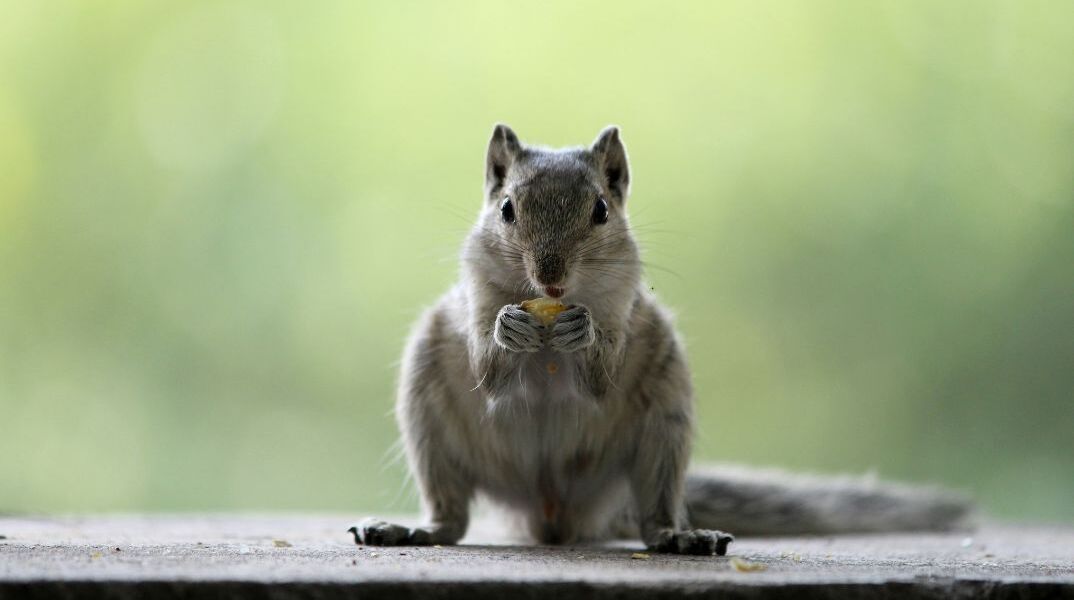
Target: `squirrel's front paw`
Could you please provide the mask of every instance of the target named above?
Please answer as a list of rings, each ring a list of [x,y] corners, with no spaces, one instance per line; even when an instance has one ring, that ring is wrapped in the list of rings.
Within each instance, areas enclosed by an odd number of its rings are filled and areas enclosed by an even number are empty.
[[[552,333],[549,344],[552,349],[559,352],[570,353],[590,346],[595,340],[596,335],[589,311],[585,306],[575,305],[559,314],[552,329]]]
[[[542,325],[538,319],[517,305],[506,305],[498,312],[494,330],[494,339],[496,343],[505,349],[512,352],[537,352],[542,346]]]

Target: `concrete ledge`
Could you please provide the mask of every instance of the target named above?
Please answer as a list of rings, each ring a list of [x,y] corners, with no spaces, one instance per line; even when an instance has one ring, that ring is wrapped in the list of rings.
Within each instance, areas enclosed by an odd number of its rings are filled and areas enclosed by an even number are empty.
[[[488,526],[477,526],[466,546],[437,548],[372,548],[355,546],[346,531],[353,516],[284,516],[214,516],[9,517],[0,521],[0,599],[57,597],[246,598],[544,598],[709,597],[734,598],[948,598],[952,597],[1035,598],[1074,597],[1074,528],[989,525],[973,533],[744,539],[733,544],[731,553],[766,567],[760,572],[735,571],[729,558],[660,556],[633,558],[637,545],[538,547],[512,545]]]

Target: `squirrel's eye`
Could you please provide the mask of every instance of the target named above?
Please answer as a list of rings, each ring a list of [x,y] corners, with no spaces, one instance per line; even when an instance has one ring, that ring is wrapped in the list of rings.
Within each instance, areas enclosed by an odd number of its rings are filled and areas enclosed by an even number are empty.
[[[605,224],[608,220],[608,206],[604,198],[599,198],[595,204],[592,216],[592,220],[594,224]]]
[[[502,219],[506,223],[514,223],[515,219],[515,213],[510,197],[505,197],[500,207]]]

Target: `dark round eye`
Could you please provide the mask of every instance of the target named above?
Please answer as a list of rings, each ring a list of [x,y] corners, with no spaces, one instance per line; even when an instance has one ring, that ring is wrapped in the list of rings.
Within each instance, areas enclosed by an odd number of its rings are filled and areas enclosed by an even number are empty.
[[[502,219],[506,223],[515,223],[515,214],[512,201],[509,197],[505,197],[500,207]]]
[[[608,220],[608,206],[604,198],[599,198],[595,204],[592,216],[592,220],[594,224],[605,224]]]

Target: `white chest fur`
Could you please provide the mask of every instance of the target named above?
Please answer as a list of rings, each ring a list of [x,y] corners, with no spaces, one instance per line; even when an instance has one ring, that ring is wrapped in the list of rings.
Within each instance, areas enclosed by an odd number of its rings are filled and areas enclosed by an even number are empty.
[[[516,506],[530,504],[536,499],[553,494],[564,499],[583,491],[592,493],[590,482],[606,475],[601,468],[579,469],[581,463],[592,463],[592,457],[603,454],[600,449],[604,442],[603,411],[599,403],[585,392],[581,379],[578,356],[543,350],[520,358],[511,383],[494,402],[485,416],[483,431],[487,445],[485,457],[496,457],[483,463],[493,468],[485,470],[482,485],[487,492]]]

